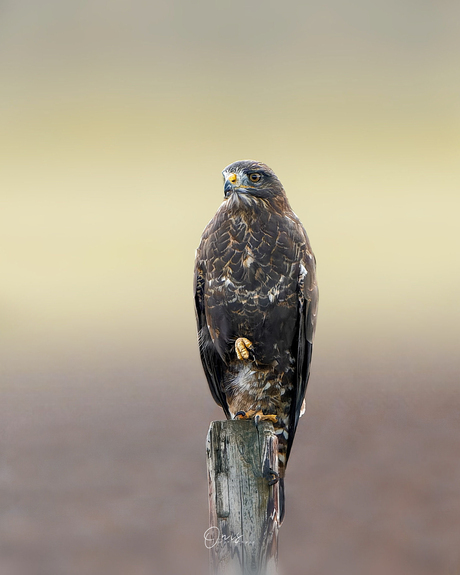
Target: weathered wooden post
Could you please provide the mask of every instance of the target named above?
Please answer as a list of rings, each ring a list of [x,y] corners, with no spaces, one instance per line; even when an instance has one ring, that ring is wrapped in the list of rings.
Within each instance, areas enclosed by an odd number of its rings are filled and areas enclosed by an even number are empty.
[[[211,575],[275,575],[277,567],[277,539],[279,524],[279,491],[276,476],[278,467],[277,452],[278,441],[271,423],[264,421],[256,425],[253,420],[212,421],[208,434],[207,443],[207,454],[209,489],[210,526],[205,535],[205,545],[210,551],[210,563]]]

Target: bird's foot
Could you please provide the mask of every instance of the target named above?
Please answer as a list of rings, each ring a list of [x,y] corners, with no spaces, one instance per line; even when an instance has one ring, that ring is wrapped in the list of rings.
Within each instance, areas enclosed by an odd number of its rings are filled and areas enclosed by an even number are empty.
[[[270,414],[265,414],[261,411],[257,411],[259,412],[256,412],[254,417],[256,425],[261,421],[269,421],[275,424],[276,423],[278,422],[278,418],[276,415]]]
[[[255,409],[251,409],[248,411],[238,411],[235,415],[235,419],[254,419],[257,426],[261,421],[270,421],[273,423],[278,423],[278,416],[269,414],[267,415],[261,411],[256,411]]]
[[[250,351],[253,347],[252,342],[246,338],[240,336],[235,342],[235,348],[237,356],[239,360],[245,360],[249,359]]]
[[[278,416],[271,414],[264,414],[260,409],[259,411],[255,410],[250,410],[246,411],[240,410],[235,414],[234,419],[254,419],[257,426],[260,421],[269,421],[273,423],[278,423]]]
[[[239,411],[235,414],[235,419],[251,419],[256,414],[256,410],[242,411],[243,410]]]
[[[277,472],[271,468],[269,468],[267,472],[265,474],[265,478],[267,479],[269,487],[270,486],[275,485],[279,480],[279,476],[278,472]]]

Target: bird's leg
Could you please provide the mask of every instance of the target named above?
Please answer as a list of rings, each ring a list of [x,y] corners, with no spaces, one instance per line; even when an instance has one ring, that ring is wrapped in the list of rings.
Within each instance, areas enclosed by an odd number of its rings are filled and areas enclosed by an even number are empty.
[[[249,350],[253,348],[252,342],[246,338],[240,336],[235,342],[235,348],[237,356],[239,360],[245,360],[249,359]]]

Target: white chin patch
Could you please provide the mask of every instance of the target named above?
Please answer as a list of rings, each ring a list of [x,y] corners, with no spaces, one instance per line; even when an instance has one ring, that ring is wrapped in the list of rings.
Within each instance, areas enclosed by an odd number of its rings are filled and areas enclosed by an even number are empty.
[[[233,192],[228,199],[228,204],[232,207],[237,207],[253,205],[256,203],[256,198],[250,194],[242,192],[238,193],[239,192]]]

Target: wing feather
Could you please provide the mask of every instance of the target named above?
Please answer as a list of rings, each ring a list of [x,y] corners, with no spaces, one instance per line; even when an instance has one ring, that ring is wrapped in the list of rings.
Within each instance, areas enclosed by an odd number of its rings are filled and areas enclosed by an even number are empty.
[[[313,255],[308,254],[302,265],[303,271],[299,274],[298,291],[298,318],[297,337],[295,338],[292,351],[296,358],[295,395],[291,405],[288,435],[287,458],[289,457],[290,452],[299,420],[309,378],[316,319],[318,299],[318,290],[315,275],[315,260]]]
[[[198,339],[200,355],[203,367],[212,396],[218,405],[222,407],[227,418],[230,418],[229,410],[225,395],[221,387],[225,371],[225,364],[215,348],[210,335],[206,319],[204,299],[204,293],[205,279],[203,270],[198,264],[198,257],[195,269],[194,289],[195,293],[195,307],[198,335]]]

